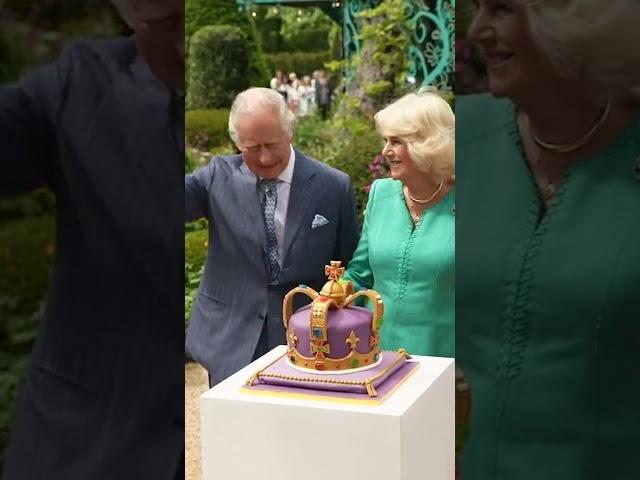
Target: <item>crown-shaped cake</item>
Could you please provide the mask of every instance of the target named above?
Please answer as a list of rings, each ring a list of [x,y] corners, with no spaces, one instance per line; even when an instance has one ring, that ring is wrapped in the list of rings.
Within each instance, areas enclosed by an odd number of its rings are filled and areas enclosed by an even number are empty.
[[[287,357],[289,365],[297,369],[331,373],[351,372],[376,366],[381,360],[378,332],[384,309],[382,300],[379,294],[373,290],[363,289],[354,293],[351,282],[339,280],[345,270],[340,261],[331,261],[329,266],[325,266],[325,273],[329,280],[319,293],[304,284],[294,288],[285,296],[283,304],[283,320],[287,335]],[[292,315],[292,304],[293,296],[298,293],[305,294],[312,299],[312,304],[301,308]],[[351,305],[358,297],[367,297],[374,303],[373,312],[365,308]]]

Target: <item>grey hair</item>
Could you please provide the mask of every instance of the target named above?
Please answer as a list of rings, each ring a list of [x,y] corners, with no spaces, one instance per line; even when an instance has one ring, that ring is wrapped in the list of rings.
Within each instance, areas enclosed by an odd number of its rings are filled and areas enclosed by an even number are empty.
[[[593,90],[606,98],[612,94],[625,92],[640,83],[640,52],[635,46],[640,15],[640,2],[630,2],[626,0],[609,0],[604,6],[602,0],[518,0],[526,9],[530,30],[534,41],[559,75],[573,79],[583,78]]]
[[[285,132],[292,136],[295,130],[296,118],[295,114],[288,108],[287,104],[282,95],[273,89],[260,87],[253,87],[242,92],[237,95],[231,107],[228,124],[229,133],[233,142],[238,146],[238,139],[236,127],[238,119],[243,116],[251,115],[259,111],[271,110],[279,114],[280,124]]]

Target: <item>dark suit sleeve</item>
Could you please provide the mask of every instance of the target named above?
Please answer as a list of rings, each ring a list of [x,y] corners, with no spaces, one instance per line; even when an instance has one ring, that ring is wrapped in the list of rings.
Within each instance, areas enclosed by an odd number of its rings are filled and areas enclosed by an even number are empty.
[[[212,159],[209,164],[196,170],[192,173],[185,176],[185,222],[194,221],[201,218],[205,218],[209,219],[209,209],[208,205],[209,197],[209,191],[214,179],[215,171],[215,159]]]
[[[59,116],[66,92],[68,75],[71,68],[72,46],[68,45],[64,50],[56,62],[41,68],[23,77],[17,84],[0,86],[0,144],[2,148],[0,159],[0,195],[11,195],[23,193],[41,186],[52,186],[53,166],[57,160],[57,131],[59,127]]]
[[[347,265],[351,259],[358,244],[359,236],[359,227],[355,197],[350,179],[347,176],[343,185],[343,194],[341,207],[340,224],[338,235],[338,241],[334,255],[334,258],[341,260],[343,265]]]

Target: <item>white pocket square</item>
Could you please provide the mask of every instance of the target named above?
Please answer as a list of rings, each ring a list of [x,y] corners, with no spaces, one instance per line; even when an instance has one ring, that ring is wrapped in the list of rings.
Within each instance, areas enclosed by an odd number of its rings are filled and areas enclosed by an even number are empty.
[[[328,220],[323,216],[319,214],[316,214],[312,222],[311,227],[313,229],[323,226],[329,223],[329,220]]]

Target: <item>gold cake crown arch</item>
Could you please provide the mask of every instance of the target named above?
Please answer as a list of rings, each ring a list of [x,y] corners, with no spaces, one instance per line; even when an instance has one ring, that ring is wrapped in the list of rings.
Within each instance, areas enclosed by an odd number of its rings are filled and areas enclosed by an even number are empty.
[[[370,289],[363,289],[354,293],[351,281],[339,281],[345,270],[340,261],[331,261],[325,270],[328,280],[319,293],[307,285],[301,285],[293,289],[286,294],[283,301],[283,320],[285,328],[288,332],[288,356],[291,362],[297,365],[322,370],[338,371],[351,369],[374,364],[378,359],[379,353],[378,342],[378,333],[384,311],[383,301],[378,293]],[[328,342],[329,311],[345,308],[361,297],[369,298],[373,303],[373,311],[371,321],[371,337],[369,341],[370,350],[363,354],[355,348],[361,341],[353,331],[345,341],[350,347],[350,352],[342,358],[329,358],[331,346]],[[293,330],[289,331],[289,321],[292,315],[292,308],[293,296],[299,293],[305,294],[312,300],[309,327],[310,348],[313,356],[309,357],[304,356],[297,350],[298,340]]]

